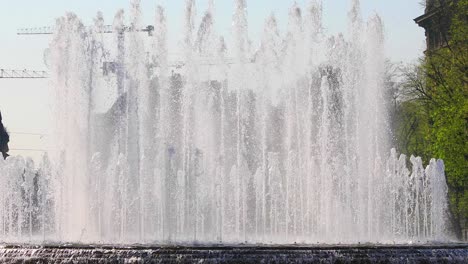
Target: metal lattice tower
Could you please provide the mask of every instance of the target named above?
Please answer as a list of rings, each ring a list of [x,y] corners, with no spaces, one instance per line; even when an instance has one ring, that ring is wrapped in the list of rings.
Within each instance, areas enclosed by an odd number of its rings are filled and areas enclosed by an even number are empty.
[[[0,79],[4,78],[5,79],[37,79],[48,78],[49,76],[47,72],[45,71],[23,70],[16,70],[4,69],[0,69]]]
[[[55,29],[56,28],[50,26],[48,27],[26,28],[22,28],[17,30],[17,35],[49,35],[54,33]],[[147,32],[150,36],[152,35],[154,30],[154,26],[150,25],[148,25],[148,26],[142,29],[136,30],[138,32]],[[114,29],[112,25],[104,25],[101,33],[113,33]],[[126,26],[123,30],[125,32],[129,32],[134,31],[130,27]]]
[[[42,35],[53,34],[54,30],[54,27],[39,27],[35,28],[22,28],[17,30],[17,35]]]

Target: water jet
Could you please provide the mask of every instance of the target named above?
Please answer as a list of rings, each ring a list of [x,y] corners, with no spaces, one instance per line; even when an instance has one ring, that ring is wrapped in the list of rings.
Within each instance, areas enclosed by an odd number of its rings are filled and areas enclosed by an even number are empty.
[[[245,0],[236,0],[231,44],[216,33],[214,7],[206,11],[197,30],[195,24],[195,1],[186,0],[184,36],[179,52],[184,65],[173,66],[167,35],[170,31],[163,7],[157,7],[152,36],[142,32],[140,0],[132,0],[128,17],[130,25],[125,27],[125,11],[120,11],[114,16],[112,37],[104,36],[102,14],[97,17],[91,29],[85,27],[77,16],[70,13],[58,19],[50,46],[51,76],[54,89],[54,141],[50,151],[39,166],[39,178],[34,180],[34,165],[21,157],[11,157],[0,163],[2,194],[0,198],[0,239],[5,244],[28,244],[23,247],[6,246],[0,250],[4,259],[24,249],[65,256],[102,254],[111,248],[128,257],[169,248],[167,252],[191,252],[202,259],[206,252],[237,250],[243,254],[263,255],[262,250],[282,252],[300,252],[303,261],[311,260],[306,254],[321,254],[327,250],[346,251],[353,247],[330,246],[324,249],[307,245],[374,244],[360,249],[370,255],[379,253],[379,243],[390,250],[402,243],[403,252],[428,248],[427,244],[448,243],[452,241],[448,228],[447,195],[443,160],[433,160],[424,168],[421,158],[398,155],[390,145],[384,82],[383,23],[376,14],[365,23],[360,15],[359,1],[355,1],[350,14],[349,36],[327,36],[323,30],[321,2],[314,1],[304,10],[295,4],[290,10],[287,32],[281,36],[274,15],[267,19],[259,47],[255,49],[248,38],[247,8]],[[467,258],[466,246],[453,246],[460,262]],[[450,247],[441,244],[431,249],[443,251]]]

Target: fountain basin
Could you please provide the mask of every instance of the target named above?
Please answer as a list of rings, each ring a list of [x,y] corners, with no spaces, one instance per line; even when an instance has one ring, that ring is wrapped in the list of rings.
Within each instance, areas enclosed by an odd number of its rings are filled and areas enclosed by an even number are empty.
[[[348,245],[279,245],[272,246],[262,245],[215,245],[211,246],[195,245],[144,246],[140,245],[125,246],[111,245],[83,245],[79,244],[45,245],[3,245],[0,249],[0,263],[22,263],[26,262],[43,263],[173,263],[403,263],[468,263],[468,244],[389,245],[374,245],[370,244]]]

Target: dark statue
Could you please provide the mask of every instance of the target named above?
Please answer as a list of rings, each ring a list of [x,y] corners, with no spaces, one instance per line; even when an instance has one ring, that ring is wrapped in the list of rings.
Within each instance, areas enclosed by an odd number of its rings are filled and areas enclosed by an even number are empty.
[[[2,122],[2,116],[0,111],[0,151],[2,154],[4,159],[6,159],[9,155],[8,156],[9,148],[8,144],[9,142],[9,135],[4,126]]]

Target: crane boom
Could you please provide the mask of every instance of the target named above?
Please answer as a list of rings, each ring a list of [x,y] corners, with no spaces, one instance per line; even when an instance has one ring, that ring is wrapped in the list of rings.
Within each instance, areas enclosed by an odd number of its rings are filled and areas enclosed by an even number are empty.
[[[55,29],[55,27],[39,27],[35,28],[22,28],[17,30],[17,35],[49,35],[54,33]],[[138,32],[146,32],[151,36],[154,30],[154,26],[150,25],[148,25],[148,26],[142,29],[136,30]],[[101,33],[113,33],[114,29],[112,25],[104,25]],[[133,31],[130,27],[126,26],[125,28],[124,26],[124,32],[129,32]]]
[[[1,78],[16,79],[31,79],[48,78],[49,76],[47,72],[45,71],[24,70],[16,70],[0,69],[0,80]]]
[[[42,35],[53,34],[54,30],[54,27],[38,27],[34,28],[21,28],[17,30],[17,35]]]

